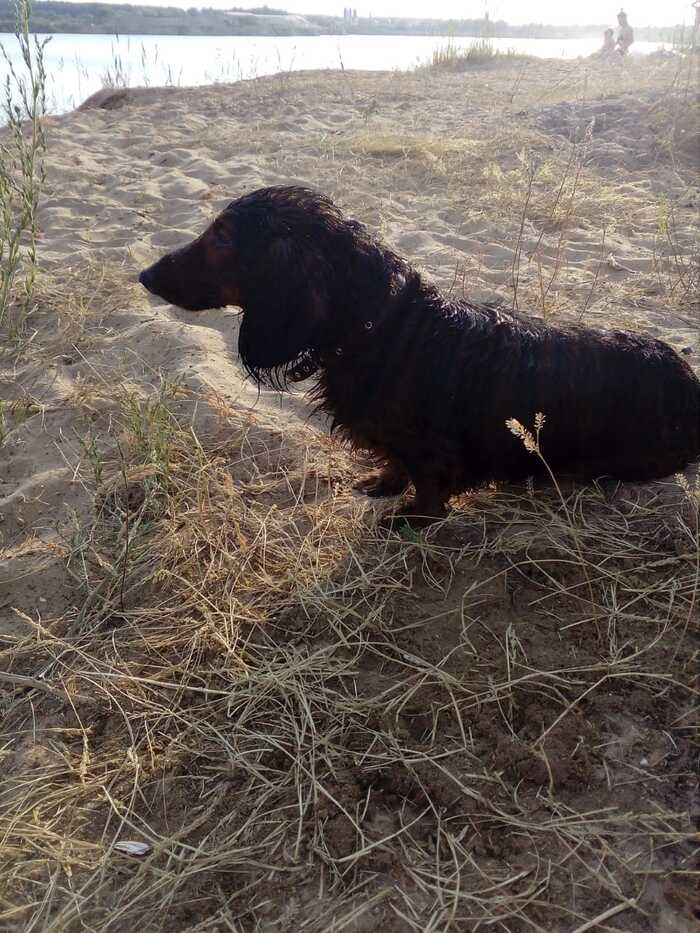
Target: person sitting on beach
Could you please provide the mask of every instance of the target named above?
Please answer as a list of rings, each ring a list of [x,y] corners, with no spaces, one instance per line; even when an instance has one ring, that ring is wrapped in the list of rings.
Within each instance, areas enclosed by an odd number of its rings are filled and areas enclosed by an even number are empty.
[[[603,43],[602,47],[590,57],[605,59],[611,59],[615,56],[616,49],[613,28],[605,29]]]
[[[633,30],[628,21],[626,12],[621,9],[617,16],[619,27],[617,37],[616,50],[621,56],[625,56],[628,52],[634,41],[634,35]]]

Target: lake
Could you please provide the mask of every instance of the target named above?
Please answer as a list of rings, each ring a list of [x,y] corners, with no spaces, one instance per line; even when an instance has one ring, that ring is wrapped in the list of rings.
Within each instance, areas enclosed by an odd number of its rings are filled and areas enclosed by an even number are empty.
[[[446,45],[448,38],[436,36],[299,36],[293,37],[221,36],[149,36],[71,35],[61,34],[53,37],[47,47],[45,56],[48,75],[47,102],[50,112],[59,113],[71,109],[106,84],[159,86],[167,84],[181,86],[228,82],[299,69],[405,70],[430,60],[434,50]],[[601,38],[545,39],[501,38],[491,39],[494,48],[504,51],[509,49],[543,58],[574,58],[588,55],[601,46]],[[12,34],[0,34],[0,40],[14,62],[18,62],[17,43]],[[637,42],[634,46],[634,54],[646,54],[662,47],[661,43]],[[468,47],[474,39],[459,37],[451,41],[458,47]],[[3,60],[0,64],[0,80],[5,81],[7,67]]]

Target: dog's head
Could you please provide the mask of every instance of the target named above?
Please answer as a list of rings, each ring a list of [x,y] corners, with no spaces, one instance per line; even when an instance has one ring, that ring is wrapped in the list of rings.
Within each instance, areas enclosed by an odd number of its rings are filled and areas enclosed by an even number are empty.
[[[318,354],[345,333],[357,315],[370,315],[373,305],[385,300],[395,274],[404,264],[372,237],[364,226],[347,218],[328,197],[302,187],[271,187],[250,193],[231,203],[194,242],[164,257],[140,274],[140,281],[149,291],[191,312],[235,304],[244,311],[239,337],[239,352],[245,368],[258,380],[280,385],[307,377],[319,367]]]

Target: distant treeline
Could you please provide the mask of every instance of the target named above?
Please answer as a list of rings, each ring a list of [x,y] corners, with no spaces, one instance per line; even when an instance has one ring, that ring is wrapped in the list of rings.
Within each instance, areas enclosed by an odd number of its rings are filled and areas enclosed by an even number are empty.
[[[510,25],[504,21],[477,19],[448,20],[388,17],[370,17],[348,18],[319,15],[292,15],[282,10],[265,6],[248,9],[233,7],[227,11],[208,9],[142,6],[120,4],[49,2],[32,3],[30,24],[33,31],[41,33],[89,33],[135,35],[292,35],[348,34],[369,35],[434,35],[529,38],[578,38],[601,34],[608,24],[581,26],[555,26],[543,24]],[[673,42],[674,27],[635,27],[636,39]],[[15,10],[13,0],[0,0],[0,32],[13,32],[15,28]]]
[[[321,26],[324,33],[404,35],[439,35],[493,38],[554,38],[569,39],[602,36],[603,31],[616,23],[565,26],[530,23],[522,25],[512,25],[503,20],[471,19],[452,20],[419,18],[357,18],[349,21],[334,17],[315,15],[306,15],[308,20]],[[638,27],[633,24],[636,38],[641,41],[671,42],[678,27]]]
[[[228,11],[208,9],[143,6],[127,4],[52,2],[37,0],[31,4],[30,29],[38,33],[75,33],[145,35],[318,35],[324,30],[304,17],[284,14],[284,12],[261,7],[252,10],[232,9]],[[0,0],[0,32],[15,32],[15,9],[13,0]]]

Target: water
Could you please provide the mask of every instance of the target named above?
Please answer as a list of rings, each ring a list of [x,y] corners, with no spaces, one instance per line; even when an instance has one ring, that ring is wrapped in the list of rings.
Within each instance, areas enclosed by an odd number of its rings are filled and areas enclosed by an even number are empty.
[[[48,75],[47,102],[51,112],[58,113],[70,110],[107,83],[156,86],[165,85],[188,86],[232,81],[300,69],[344,68],[388,71],[408,69],[431,59],[433,51],[446,45],[448,38],[436,36],[301,36],[297,37],[149,36],[71,35],[61,34],[53,37],[47,46],[45,57]],[[494,47],[546,58],[574,58],[588,55],[601,46],[601,39],[538,39],[505,38],[491,40]],[[0,40],[14,62],[18,61],[17,41],[12,34],[0,34]],[[639,42],[634,45],[634,54],[650,53],[661,47],[659,43]],[[458,47],[468,47],[474,39],[460,37],[452,41]],[[0,80],[4,81],[8,66],[0,60]]]

